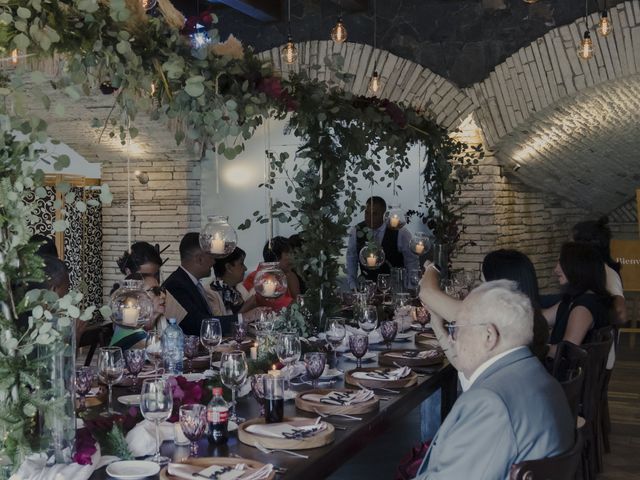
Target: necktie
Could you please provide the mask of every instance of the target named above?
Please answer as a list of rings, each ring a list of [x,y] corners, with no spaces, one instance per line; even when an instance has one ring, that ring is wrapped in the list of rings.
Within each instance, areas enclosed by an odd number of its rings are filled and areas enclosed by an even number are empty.
[[[212,313],[210,308],[204,288],[201,282],[197,282],[197,288],[202,297],[203,300],[207,308],[208,313],[210,314]]]

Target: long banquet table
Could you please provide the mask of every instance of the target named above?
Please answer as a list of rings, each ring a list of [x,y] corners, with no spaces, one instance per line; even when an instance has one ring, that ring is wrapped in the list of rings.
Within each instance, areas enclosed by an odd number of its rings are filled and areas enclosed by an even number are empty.
[[[457,395],[457,377],[455,369],[446,362],[432,367],[429,374],[420,374],[416,385],[402,390],[397,394],[376,390],[376,394],[387,399],[381,401],[379,411],[358,416],[363,418],[360,422],[332,416],[326,420],[335,425],[346,427],[346,431],[336,429],[334,442],[324,447],[300,451],[310,457],[306,459],[296,458],[283,453],[264,454],[255,448],[244,444],[238,440],[236,432],[231,432],[227,445],[217,447],[209,444],[205,437],[198,442],[200,457],[237,456],[272,464],[287,470],[277,478],[314,480],[326,478],[376,438],[387,430],[399,419],[418,406],[421,402],[439,389],[442,389],[442,419],[448,413]],[[259,408],[252,396],[248,395],[238,401],[238,414],[248,419],[259,417]],[[163,444],[160,452],[176,461],[188,456],[188,447],[175,446],[173,442],[168,441]],[[285,403],[285,416],[301,416],[316,417],[316,415],[296,409],[294,400]],[[104,467],[95,472],[90,478],[96,480],[109,479]],[[355,369],[355,364],[341,358],[338,365],[341,370]],[[114,387],[114,403],[118,396],[129,393],[125,388]],[[343,380],[339,380],[330,387],[321,386],[321,388],[341,388],[345,386]],[[412,348],[406,343],[394,343],[393,348]],[[293,387],[294,390],[303,391],[312,387]],[[370,363],[366,365],[375,367],[376,363]]]

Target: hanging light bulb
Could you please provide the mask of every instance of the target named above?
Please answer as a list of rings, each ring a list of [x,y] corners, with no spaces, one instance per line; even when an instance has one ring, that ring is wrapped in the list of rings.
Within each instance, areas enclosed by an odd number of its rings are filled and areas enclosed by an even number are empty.
[[[156,5],[157,4],[157,0],[141,0],[142,9],[143,7],[145,10],[149,10],[153,9]]]
[[[339,44],[344,43],[347,39],[347,30],[343,22],[342,17],[339,17],[338,21],[331,31],[331,37],[334,42]]]
[[[613,28],[612,23],[608,15],[608,11],[604,10],[601,15],[597,29],[598,33],[602,36],[606,37],[611,33]]]
[[[19,53],[17,49],[15,49],[11,51],[11,63],[15,65],[18,64],[19,57]]]
[[[290,65],[296,63],[298,54],[297,49],[290,34],[288,35],[287,42],[282,49],[282,57],[284,62]]]
[[[374,70],[374,71],[369,82],[369,91],[376,96],[380,89],[380,78],[379,74],[377,70]]]
[[[579,58],[585,60],[589,60],[593,55],[593,42],[591,38],[588,29],[584,34],[580,44],[578,47],[577,51]]]

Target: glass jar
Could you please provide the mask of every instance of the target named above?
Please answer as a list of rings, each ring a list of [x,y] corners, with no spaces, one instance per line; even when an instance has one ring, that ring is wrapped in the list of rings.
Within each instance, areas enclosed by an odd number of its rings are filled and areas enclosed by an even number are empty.
[[[287,291],[288,286],[286,276],[279,266],[279,262],[268,262],[260,264],[255,278],[254,287],[257,294],[265,298],[272,299],[278,298],[285,294]]]
[[[112,319],[114,323],[125,328],[139,328],[146,324],[150,319],[153,313],[153,302],[144,289],[144,282],[140,280],[125,280],[124,285],[113,293],[111,297],[110,305],[112,312]]]
[[[427,253],[431,246],[428,235],[423,232],[418,232],[413,235],[409,245],[411,251],[415,254],[419,256]]]
[[[406,223],[406,216],[404,211],[399,204],[397,205],[390,205],[388,209],[385,214],[385,218],[388,224],[388,228],[392,229],[397,230],[401,229]]]
[[[364,268],[372,270],[380,268],[384,264],[385,260],[385,255],[384,251],[381,247],[376,244],[372,242],[373,243],[369,243],[362,248],[359,253],[359,260],[361,264]]]
[[[201,248],[212,255],[216,258],[222,258],[228,256],[235,250],[237,243],[237,235],[235,230],[228,224],[228,217],[213,215],[207,217],[208,222],[200,233],[199,239]]]

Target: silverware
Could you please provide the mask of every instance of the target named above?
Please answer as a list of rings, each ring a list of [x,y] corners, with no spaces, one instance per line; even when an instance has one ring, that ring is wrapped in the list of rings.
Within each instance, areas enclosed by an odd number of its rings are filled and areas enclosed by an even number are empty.
[[[265,447],[261,444],[255,441],[254,445],[257,449],[266,454],[269,454],[277,452],[285,453],[295,457],[307,459],[310,458],[306,455],[300,454],[289,450],[281,449],[269,449]]]
[[[318,409],[314,408],[314,412],[320,416],[320,417],[325,418],[332,416],[340,417],[351,420],[360,421],[362,420],[362,418],[353,416],[352,415],[336,413],[329,414],[320,412]]]

